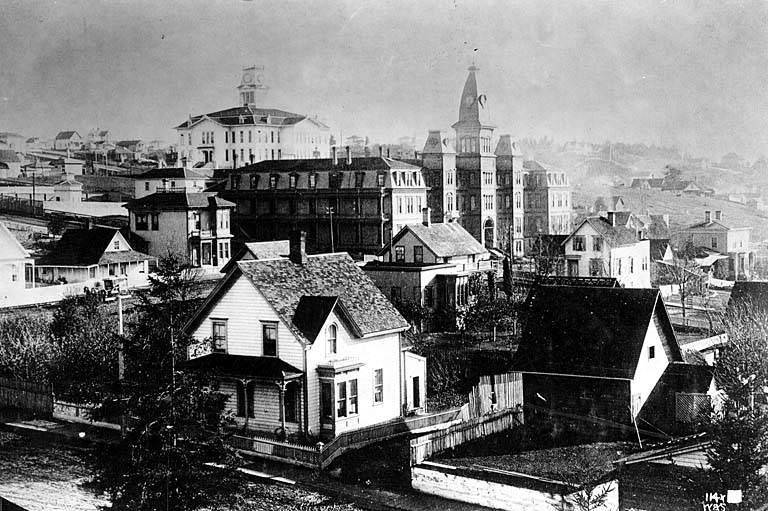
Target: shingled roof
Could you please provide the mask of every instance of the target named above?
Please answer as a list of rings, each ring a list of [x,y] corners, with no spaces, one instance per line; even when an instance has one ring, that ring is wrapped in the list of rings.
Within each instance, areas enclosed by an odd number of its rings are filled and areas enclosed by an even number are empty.
[[[129,201],[125,206],[128,210],[182,210],[213,207],[218,208],[235,207],[235,204],[219,197],[213,192],[159,192]]]
[[[61,132],[60,132],[56,135],[55,140],[67,140],[71,139],[74,135],[80,135],[75,131],[63,131]]]
[[[278,125],[291,125],[302,121],[308,119],[322,127],[328,128],[325,124],[304,115],[273,108],[262,108],[250,106],[240,106],[209,113],[204,115],[192,116],[186,121],[176,126],[176,129],[181,129],[188,128],[205,118],[208,118],[223,125],[263,124]]]
[[[104,227],[95,227],[91,229],[68,229],[56,244],[54,250],[37,260],[35,265],[42,266],[88,266],[120,262],[141,261],[151,259],[151,257],[132,250],[115,252],[106,252],[107,248],[119,231],[115,229]]]
[[[614,246],[630,245],[638,242],[638,236],[636,231],[622,226],[614,226],[606,219],[602,217],[588,217],[563,241],[563,245],[576,234],[586,222],[605,239]]]
[[[242,275],[261,293],[296,337],[302,342],[309,343],[313,341],[311,332],[316,326],[317,318],[297,318],[297,311],[304,313],[309,305],[323,304],[320,315],[327,309],[326,305],[333,301],[336,307],[343,303],[343,312],[356,334],[360,336],[374,335],[380,332],[407,329],[408,323],[369,278],[346,253],[309,255],[305,264],[297,264],[287,258],[239,261],[185,327],[186,332],[198,327],[207,312],[229,288],[227,284]]]
[[[431,252],[437,257],[450,257],[474,254],[481,254],[487,252],[485,248],[467,231],[459,223],[452,222],[448,223],[433,223],[429,226],[422,224],[409,224],[396,234],[392,241],[379,251],[379,256],[384,254],[409,232],[413,233],[424,245]]]
[[[633,379],[647,330],[656,316],[663,332],[662,345],[670,361],[682,361],[681,353],[658,289],[603,288],[595,287],[556,287],[538,286],[533,288],[526,302],[527,319],[522,342],[512,361],[512,370]]]

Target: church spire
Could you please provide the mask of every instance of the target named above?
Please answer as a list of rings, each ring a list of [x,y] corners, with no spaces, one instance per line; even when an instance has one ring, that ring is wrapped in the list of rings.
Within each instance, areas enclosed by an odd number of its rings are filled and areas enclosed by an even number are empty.
[[[477,83],[475,74],[479,69],[474,64],[468,68],[469,73],[467,77],[461,97],[459,112],[459,123],[465,123],[469,122],[476,123],[480,123],[480,118]]]

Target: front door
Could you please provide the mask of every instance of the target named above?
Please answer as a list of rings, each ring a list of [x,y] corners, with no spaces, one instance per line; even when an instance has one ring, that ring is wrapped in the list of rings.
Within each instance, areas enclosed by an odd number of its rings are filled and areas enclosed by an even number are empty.
[[[202,262],[203,267],[207,265],[210,266],[211,264],[211,258],[212,254],[210,242],[201,244]]]

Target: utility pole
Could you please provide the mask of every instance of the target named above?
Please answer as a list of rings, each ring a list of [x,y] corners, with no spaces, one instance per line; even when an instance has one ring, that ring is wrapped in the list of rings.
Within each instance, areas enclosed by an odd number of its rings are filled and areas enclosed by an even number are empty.
[[[124,345],[123,341],[124,331],[123,302],[123,296],[118,292],[117,298],[118,306],[118,334],[120,338],[119,340],[118,357],[118,374],[121,402],[122,404],[123,395],[124,373],[125,364],[124,359]],[[120,425],[121,437],[124,438],[127,432],[127,417],[125,411],[122,411]]]

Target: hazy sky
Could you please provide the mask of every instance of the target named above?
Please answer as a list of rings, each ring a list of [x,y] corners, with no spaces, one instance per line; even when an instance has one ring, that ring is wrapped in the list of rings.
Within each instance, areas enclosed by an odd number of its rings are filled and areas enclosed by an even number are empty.
[[[679,145],[693,153],[717,157],[732,149],[751,159],[768,150],[768,3],[611,1],[380,1],[109,0],[0,0],[0,130],[18,131],[27,136],[52,136],[60,130],[77,129],[82,136],[92,127],[110,128],[117,137],[176,140],[172,127],[192,115],[234,106],[242,66],[264,64],[270,91],[265,105],[320,116],[338,133],[368,135],[375,141],[391,141],[406,134],[423,140],[428,128],[448,128],[457,118],[460,93],[474,52],[479,66],[479,89],[486,94],[497,133],[510,133],[517,137],[549,135],[559,139],[638,141]]]

